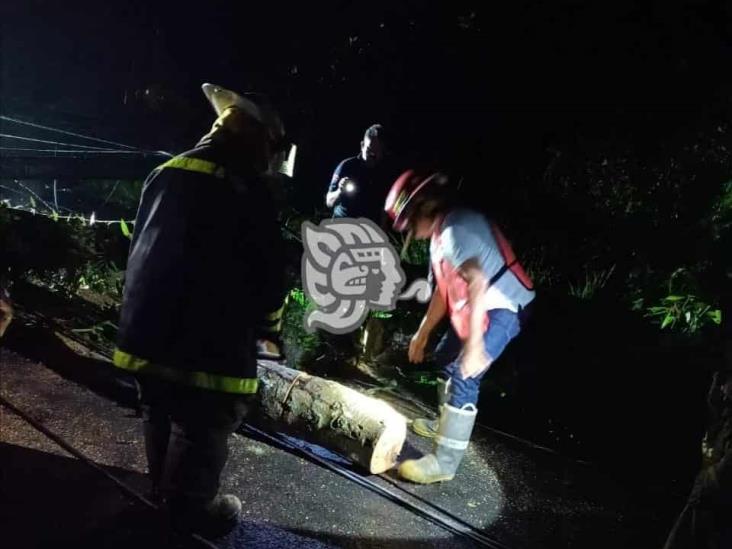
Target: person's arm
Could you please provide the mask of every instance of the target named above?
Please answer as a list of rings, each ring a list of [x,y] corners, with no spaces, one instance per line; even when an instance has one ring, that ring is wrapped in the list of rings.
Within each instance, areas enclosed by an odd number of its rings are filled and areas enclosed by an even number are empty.
[[[446,306],[444,297],[438,291],[434,291],[429,305],[427,310],[417,331],[411,339],[409,349],[409,360],[413,363],[421,363],[424,359],[424,349],[431,333],[446,313]]]
[[[473,377],[490,365],[492,358],[486,355],[483,338],[484,334],[485,310],[483,302],[489,283],[477,258],[485,243],[481,241],[479,234],[474,228],[470,219],[465,220],[457,219],[443,231],[442,236],[444,258],[451,264],[457,266],[457,273],[467,284],[467,305],[470,311],[469,324],[469,333],[464,343],[461,358],[461,371],[463,378]]]
[[[474,259],[468,259],[458,269],[458,273],[468,284],[468,304],[470,308],[469,335],[464,345],[463,354],[460,370],[464,379],[472,377],[490,365],[493,359],[486,354],[483,341],[485,312],[482,301],[489,284],[478,262]]]
[[[337,201],[340,196],[343,188],[339,185],[336,189],[327,193],[326,198],[326,203],[327,207],[332,208],[334,207]]]
[[[333,208],[340,197],[344,186],[344,177],[342,177],[341,172],[344,164],[342,161],[337,167],[333,174],[326,196],[326,206],[329,208]]]

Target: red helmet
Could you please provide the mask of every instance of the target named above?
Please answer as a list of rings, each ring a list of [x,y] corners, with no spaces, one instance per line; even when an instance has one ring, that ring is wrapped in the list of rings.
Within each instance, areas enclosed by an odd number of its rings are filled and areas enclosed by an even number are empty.
[[[387,196],[385,203],[385,211],[392,220],[394,230],[401,232],[405,230],[409,222],[409,218],[414,210],[414,206],[418,203],[415,199],[418,195],[422,194],[426,187],[436,184],[443,184],[447,181],[443,173],[437,172],[420,173],[411,169],[404,172],[393,184]]]

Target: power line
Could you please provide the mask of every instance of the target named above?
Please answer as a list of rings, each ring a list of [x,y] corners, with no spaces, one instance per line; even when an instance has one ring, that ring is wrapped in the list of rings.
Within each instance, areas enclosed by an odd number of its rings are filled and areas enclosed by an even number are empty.
[[[80,150],[58,149],[43,149],[14,147],[4,147],[0,146],[0,150],[24,152],[52,153],[54,154],[59,153],[92,154],[133,154],[131,155],[140,154],[144,155],[147,154],[167,154],[160,152],[154,152],[150,153],[147,151],[138,150],[134,151],[110,150]]]
[[[112,151],[118,149],[112,149],[100,147],[76,144],[53,141],[19,136],[10,134],[0,133],[0,138],[14,139],[24,141],[35,142],[55,145],[67,147],[77,147],[83,149],[106,151]]]
[[[118,224],[135,225],[135,220],[127,220],[123,219],[111,220],[97,220],[96,218],[90,222],[91,216],[87,219],[83,214],[75,213],[71,215],[55,215],[37,211],[30,213],[26,207],[13,206],[9,206],[10,209],[29,213],[36,216],[57,220],[73,220],[82,221],[87,224],[91,225],[95,224],[104,225],[114,225]],[[25,196],[25,194],[0,184],[0,188],[2,188],[20,195]],[[50,210],[55,211],[51,207],[36,194],[29,190],[33,194]],[[58,208],[73,212],[73,210],[65,207]]]
[[[155,512],[161,512],[160,506],[153,502],[127,483],[123,481],[93,461],[66,440],[46,427],[41,423],[33,418],[26,412],[17,407],[11,402],[0,396],[0,405],[19,417],[28,424],[51,440],[57,445],[84,464],[110,481],[120,489],[124,494]],[[197,533],[191,532],[190,537],[203,547],[210,549],[218,549],[217,545]]]
[[[0,115],[0,119],[10,122],[48,131],[59,133],[93,141],[121,147],[128,149],[138,150],[138,147],[134,147],[129,145],[80,134],[68,131],[50,127],[17,119],[3,115]]]
[[[487,535],[463,520],[422,498],[414,498],[427,505],[421,506],[411,502],[404,497],[355,472],[308,449],[292,443],[278,433],[274,434],[267,433],[244,421],[239,430],[251,438],[257,438],[314,462],[335,473],[383,497],[391,502],[447,531],[471,540],[478,545],[494,549],[511,549],[503,543]],[[414,495],[406,491],[410,495]]]

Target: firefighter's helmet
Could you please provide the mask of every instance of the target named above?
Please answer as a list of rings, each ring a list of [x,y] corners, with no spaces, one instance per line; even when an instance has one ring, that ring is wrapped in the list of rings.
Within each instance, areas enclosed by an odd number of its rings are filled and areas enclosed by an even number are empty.
[[[221,117],[229,108],[235,107],[241,110],[258,122],[265,128],[272,152],[277,156],[277,171],[291,177],[293,175],[296,150],[296,146],[288,141],[283,123],[279,115],[264,95],[253,93],[239,94],[214,84],[203,83],[202,90],[216,112],[217,116]]]
[[[429,197],[444,190],[447,182],[447,177],[442,172],[421,172],[411,169],[404,172],[393,184],[387,196],[384,209],[392,221],[394,230],[401,232],[407,229],[412,214],[416,211],[416,207]]]

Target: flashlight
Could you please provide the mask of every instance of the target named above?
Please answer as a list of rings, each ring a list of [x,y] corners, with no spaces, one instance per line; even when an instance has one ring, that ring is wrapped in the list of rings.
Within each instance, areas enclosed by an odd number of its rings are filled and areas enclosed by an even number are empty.
[[[345,184],[344,189],[347,193],[351,193],[355,191],[356,187],[354,183],[350,181]]]

